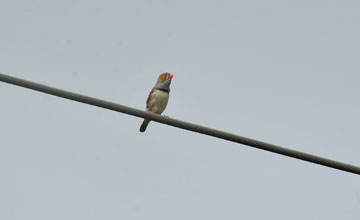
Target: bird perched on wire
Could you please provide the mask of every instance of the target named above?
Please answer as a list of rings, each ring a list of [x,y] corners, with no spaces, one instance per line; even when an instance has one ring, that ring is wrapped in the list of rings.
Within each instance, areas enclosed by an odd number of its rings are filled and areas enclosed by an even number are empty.
[[[160,75],[155,85],[151,91],[150,92],[146,102],[146,111],[147,111],[152,114],[160,114],[163,112],[167,105],[169,97],[170,87],[171,81],[173,77],[174,76],[170,73],[167,73],[167,72]],[[140,128],[140,132],[144,132],[149,124],[150,120],[146,119],[145,118]]]

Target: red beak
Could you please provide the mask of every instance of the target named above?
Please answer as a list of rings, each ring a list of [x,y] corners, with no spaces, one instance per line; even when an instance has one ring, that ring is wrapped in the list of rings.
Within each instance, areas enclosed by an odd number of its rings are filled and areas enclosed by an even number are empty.
[[[169,78],[172,79],[173,78],[173,74],[170,74],[169,72]]]

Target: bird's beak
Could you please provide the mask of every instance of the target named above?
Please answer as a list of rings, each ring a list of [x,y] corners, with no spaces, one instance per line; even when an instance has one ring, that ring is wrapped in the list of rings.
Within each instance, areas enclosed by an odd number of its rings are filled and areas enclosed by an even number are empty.
[[[169,78],[172,79],[173,78],[173,74],[169,74]]]

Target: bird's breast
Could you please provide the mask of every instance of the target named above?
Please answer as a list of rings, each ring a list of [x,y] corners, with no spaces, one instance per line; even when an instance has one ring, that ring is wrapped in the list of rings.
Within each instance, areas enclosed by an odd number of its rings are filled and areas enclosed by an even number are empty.
[[[155,90],[151,95],[151,97],[149,101],[147,110],[150,111],[151,111],[157,114],[161,114],[165,109],[168,102],[169,97],[169,93],[159,90]]]

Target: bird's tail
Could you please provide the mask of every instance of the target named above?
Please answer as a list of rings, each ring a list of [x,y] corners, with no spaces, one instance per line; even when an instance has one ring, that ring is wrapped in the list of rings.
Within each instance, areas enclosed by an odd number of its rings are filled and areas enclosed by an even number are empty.
[[[140,128],[140,132],[144,132],[146,129],[150,121],[150,120],[145,119],[142,124]]]

